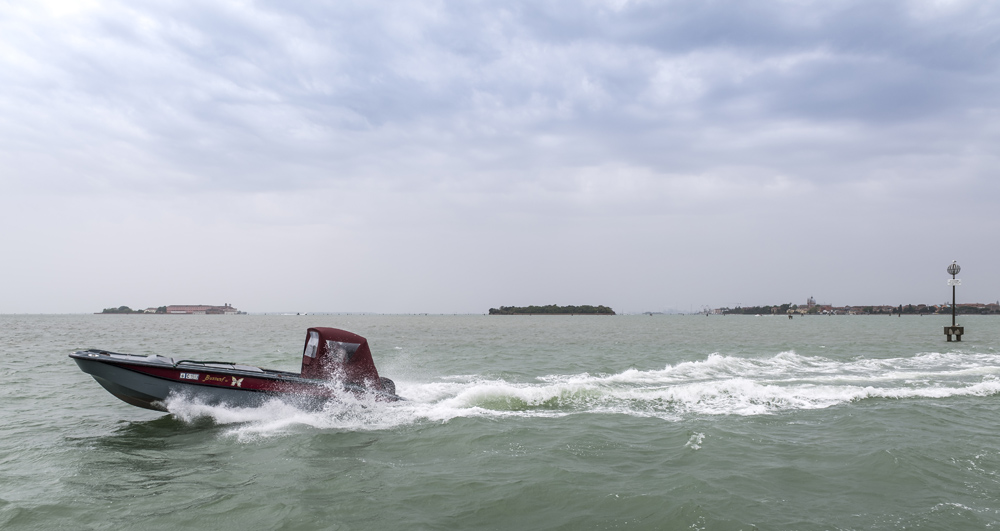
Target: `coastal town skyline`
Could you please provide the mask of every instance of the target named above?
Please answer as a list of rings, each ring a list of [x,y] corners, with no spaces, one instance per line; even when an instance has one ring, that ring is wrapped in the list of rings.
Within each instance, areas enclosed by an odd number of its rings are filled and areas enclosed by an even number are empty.
[[[827,303],[817,302],[815,298],[809,297],[803,305],[790,303],[753,306],[719,307],[704,312],[718,315],[732,313],[745,313],[756,314],[760,313],[783,314],[832,314],[836,315],[865,314],[928,314],[951,313],[953,304],[949,301],[940,304],[912,303],[893,305],[845,305],[837,306]],[[958,314],[995,314],[1000,313],[1000,300],[989,303],[966,303],[956,302],[954,306]]]

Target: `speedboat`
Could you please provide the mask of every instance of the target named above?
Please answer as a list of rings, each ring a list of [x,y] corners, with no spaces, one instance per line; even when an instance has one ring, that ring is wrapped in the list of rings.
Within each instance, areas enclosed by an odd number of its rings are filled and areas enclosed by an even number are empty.
[[[133,355],[94,349],[75,352],[69,355],[85,373],[89,374],[110,393],[125,402],[143,408],[167,412],[166,399],[172,396],[182,396],[206,404],[255,408],[273,397],[308,407],[320,405],[349,393],[358,396],[370,395],[381,401],[398,401],[393,380],[379,376],[366,339],[356,334],[333,328],[314,327],[307,330],[300,373],[272,370],[230,362],[189,360],[153,355]]]

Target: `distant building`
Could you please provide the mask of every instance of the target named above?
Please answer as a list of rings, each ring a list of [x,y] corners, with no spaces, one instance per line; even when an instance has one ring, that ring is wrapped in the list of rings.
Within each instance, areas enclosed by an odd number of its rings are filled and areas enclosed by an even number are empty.
[[[170,305],[166,307],[166,314],[190,314],[203,315],[207,314],[212,315],[234,315],[240,312],[227,302],[224,306],[200,305]]]

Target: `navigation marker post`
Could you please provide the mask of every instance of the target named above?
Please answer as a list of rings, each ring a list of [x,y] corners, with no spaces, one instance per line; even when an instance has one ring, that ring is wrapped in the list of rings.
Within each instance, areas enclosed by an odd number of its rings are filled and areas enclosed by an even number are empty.
[[[953,292],[952,313],[952,325],[944,327],[944,332],[947,337],[947,341],[951,342],[954,334],[956,341],[961,342],[964,331],[964,327],[956,325],[956,287],[961,284],[961,280],[954,277],[961,271],[961,267],[957,264],[957,260],[947,267],[947,272],[952,275],[952,279],[948,279],[948,285],[952,287]]]

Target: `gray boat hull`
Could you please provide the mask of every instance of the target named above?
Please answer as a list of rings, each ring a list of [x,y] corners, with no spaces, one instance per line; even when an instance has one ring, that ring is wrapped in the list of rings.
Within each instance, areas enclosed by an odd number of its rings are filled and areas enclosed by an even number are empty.
[[[94,360],[74,358],[81,370],[90,375],[104,388],[114,396],[129,404],[152,410],[167,411],[166,404],[167,398],[173,396],[185,396],[206,404],[215,405],[222,404],[239,407],[257,407],[269,399],[280,395],[272,393],[233,388],[198,386],[148,375],[125,367]],[[292,398],[296,401],[301,401],[305,397],[281,397]]]

